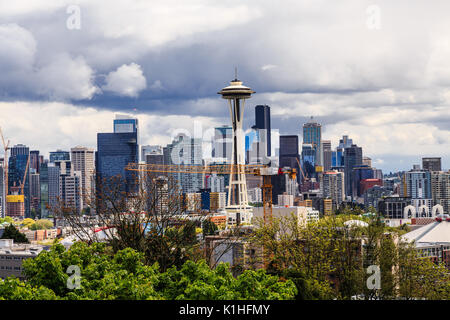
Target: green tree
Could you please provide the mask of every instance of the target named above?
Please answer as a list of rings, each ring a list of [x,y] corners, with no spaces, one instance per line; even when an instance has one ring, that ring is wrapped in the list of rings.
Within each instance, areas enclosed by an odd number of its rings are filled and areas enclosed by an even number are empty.
[[[45,219],[40,219],[35,222],[30,226],[30,230],[44,230],[53,228],[53,223],[51,220]]]
[[[204,237],[208,235],[214,235],[215,233],[218,229],[217,225],[210,220],[212,219],[205,219],[202,224],[203,235]]]
[[[29,243],[29,241],[27,237],[22,233],[12,224],[10,224],[10,225],[6,227],[3,234],[1,238],[4,239],[13,239],[15,243]]]

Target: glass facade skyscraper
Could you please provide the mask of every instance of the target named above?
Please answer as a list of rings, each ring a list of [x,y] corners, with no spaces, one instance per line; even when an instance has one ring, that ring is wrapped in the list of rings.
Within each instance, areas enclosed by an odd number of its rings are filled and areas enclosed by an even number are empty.
[[[24,187],[25,209],[25,217],[30,217],[30,206],[31,202],[30,193],[30,170],[28,169],[26,177],[25,174],[26,169],[28,160],[30,156],[30,152],[28,147],[24,145],[19,144],[11,148],[9,161],[8,178],[8,187],[11,191],[11,187],[20,187],[23,181],[25,176],[25,180]]]
[[[270,111],[270,107],[267,105],[257,105],[255,108],[255,126],[252,128],[263,130],[265,138],[262,138],[261,141],[266,143],[267,156],[271,156],[271,126]]]
[[[129,132],[127,133],[97,133],[97,140],[96,166],[97,182],[96,187],[98,193],[103,182],[114,177],[120,177],[126,182],[124,185],[124,191],[129,192],[134,192],[136,187],[134,183],[135,175],[133,172],[125,170],[125,167],[130,163],[137,163],[139,158],[139,149],[137,141],[137,132]]]
[[[311,144],[316,153],[316,161],[315,165],[323,166],[323,158],[321,146],[322,136],[321,134],[322,128],[321,124],[313,120],[313,117],[311,117],[310,121],[309,121],[303,125],[303,144]]]

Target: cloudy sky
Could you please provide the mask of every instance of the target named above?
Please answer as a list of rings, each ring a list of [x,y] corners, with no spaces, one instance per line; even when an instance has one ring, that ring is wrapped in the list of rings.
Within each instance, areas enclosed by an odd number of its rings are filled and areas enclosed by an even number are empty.
[[[69,0],[0,0],[0,126],[13,144],[23,143],[46,154],[58,148],[66,149],[78,145],[96,147],[96,132],[112,132],[112,120],[117,112],[138,116],[141,126],[142,144],[166,144],[175,130],[201,124],[203,130],[229,122],[225,103],[216,93],[234,77],[234,66],[238,67],[240,79],[257,92],[251,100],[246,115],[246,127],[254,123],[254,104],[271,105],[272,125],[282,134],[301,134],[301,126],[311,115],[323,124],[323,138],[332,140],[333,148],[343,134],[349,135],[373,161],[375,166],[387,171],[408,169],[423,156],[442,156],[444,167],[450,169],[450,36],[450,1],[414,1],[314,0],[252,1],[232,0],[211,1],[201,0]]]

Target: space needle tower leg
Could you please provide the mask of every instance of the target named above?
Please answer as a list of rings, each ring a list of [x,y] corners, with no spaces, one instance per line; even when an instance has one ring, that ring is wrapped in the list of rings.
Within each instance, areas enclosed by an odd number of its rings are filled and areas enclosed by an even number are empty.
[[[242,129],[245,103],[245,100],[250,98],[253,92],[249,87],[243,86],[243,83],[236,77],[230,84],[219,92],[223,98],[228,100],[228,104],[229,108],[233,131],[232,158],[230,180],[228,188],[228,196],[226,209],[228,216],[231,214],[236,214],[236,223],[239,224],[242,222],[249,223],[251,218],[252,210],[248,203],[248,198],[245,173],[244,138]],[[227,218],[227,225],[230,223]]]

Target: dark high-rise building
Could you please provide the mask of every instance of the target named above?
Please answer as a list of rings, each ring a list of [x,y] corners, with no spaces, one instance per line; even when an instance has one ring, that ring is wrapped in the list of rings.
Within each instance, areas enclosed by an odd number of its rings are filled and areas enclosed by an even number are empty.
[[[58,151],[50,152],[50,163],[54,163],[57,161],[69,161],[70,159],[70,152],[68,151],[56,150]]]
[[[439,157],[428,157],[426,158],[422,158],[422,166],[423,170],[432,171],[442,171],[441,162],[441,158]]]
[[[26,169],[28,161],[30,154],[29,148],[25,145],[19,144],[11,148],[9,161],[8,178],[8,187],[11,191],[11,187],[20,187],[25,178],[24,189],[24,197],[25,213],[25,217],[30,217],[30,205],[31,201],[30,194],[30,170]],[[25,174],[26,170],[27,172],[26,177]]]
[[[124,191],[129,192],[134,192],[136,188],[135,181],[135,174],[131,171],[124,170],[129,163],[137,163],[139,158],[139,148],[137,142],[137,132],[127,132],[125,133],[98,133],[97,136],[96,169],[97,179],[96,188],[98,193],[103,182],[114,177],[119,177],[125,181],[124,186]]]
[[[49,199],[49,180],[48,167],[48,163],[47,161],[40,163],[40,171],[39,169],[40,175],[40,204],[41,218],[46,218],[48,215],[48,209],[47,207]]]
[[[37,150],[32,150],[34,151],[30,151],[30,163],[29,168],[31,171],[32,172],[39,173],[40,167],[40,157],[39,153],[41,153]]]
[[[346,196],[353,196],[353,176],[352,172],[354,167],[362,165],[362,148],[354,144],[349,147],[344,149],[344,163],[345,185],[345,192]]]
[[[299,140],[297,135],[280,135],[279,152],[279,168],[286,167],[295,168],[298,174],[300,171],[299,164],[300,157],[299,152]],[[298,183],[300,180],[300,173],[297,176]]]
[[[263,142],[265,140],[267,148],[266,147],[267,152],[267,156],[271,156],[271,128],[270,111],[270,107],[266,105],[257,105],[255,108],[255,124],[254,128],[264,130],[265,135],[265,139],[261,138]]]
[[[302,147],[302,163],[303,171],[306,176],[310,178],[316,178],[316,172],[315,167],[317,159],[316,157],[317,155],[316,151],[312,144],[303,144]]]

